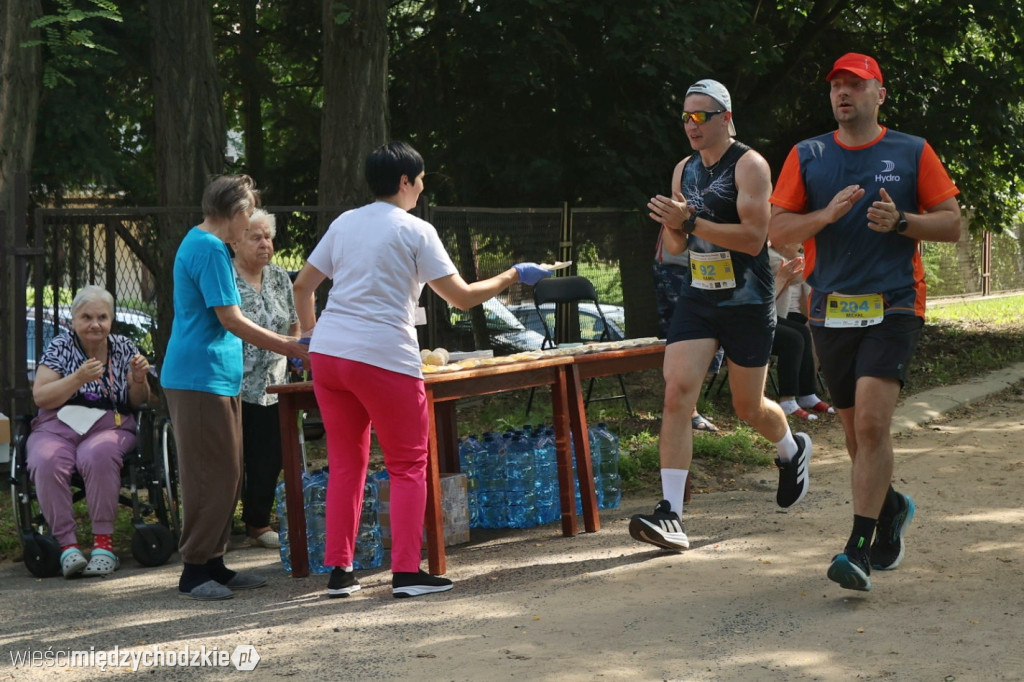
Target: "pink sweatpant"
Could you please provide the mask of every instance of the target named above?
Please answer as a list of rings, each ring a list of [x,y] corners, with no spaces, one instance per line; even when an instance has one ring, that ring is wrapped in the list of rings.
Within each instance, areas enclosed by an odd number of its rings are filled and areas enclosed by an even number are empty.
[[[325,565],[345,567],[352,564],[362,508],[364,483],[368,467],[371,423],[383,451],[386,468],[390,477],[390,515],[392,526],[391,568],[393,572],[415,572],[419,571],[426,502],[426,469],[428,453],[428,430],[426,397],[422,379],[386,370],[367,364],[311,352],[314,390],[326,431],[329,472],[327,499]]]
[[[57,418],[56,411],[43,409],[34,420],[26,444],[27,466],[35,486],[40,507],[54,537],[63,546],[77,543],[70,479],[77,469],[86,486],[86,501],[94,534],[112,534],[117,513],[121,483],[121,473],[124,457],[136,446],[136,422],[133,415],[123,415],[121,425],[117,426],[112,412],[108,410],[84,435],[80,435]]]

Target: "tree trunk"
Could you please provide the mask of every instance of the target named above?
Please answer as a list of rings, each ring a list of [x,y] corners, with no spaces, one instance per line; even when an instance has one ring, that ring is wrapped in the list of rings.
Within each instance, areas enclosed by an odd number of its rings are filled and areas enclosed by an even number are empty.
[[[263,119],[261,105],[263,85],[266,75],[259,61],[260,45],[259,28],[257,20],[257,0],[247,0],[241,4],[241,34],[238,55],[239,66],[237,71],[241,76],[243,89],[242,98],[246,171],[259,182],[265,182],[264,176],[265,164]]]
[[[158,328],[155,341],[158,356],[163,357],[173,317],[173,256],[182,238],[199,214],[203,189],[210,179],[223,171],[226,140],[226,127],[212,36],[211,6],[207,0],[179,0],[175,2],[149,2],[149,10],[152,33],[152,79],[154,91],[154,105],[156,172],[159,205],[166,207],[188,207],[189,211],[160,217],[155,242],[158,252],[165,255],[154,275],[158,294]]]
[[[36,134],[36,121],[41,89],[41,51],[39,47],[20,47],[23,42],[38,38],[38,30],[30,27],[31,22],[42,14],[39,0],[21,0],[0,3],[0,210],[10,210],[9,194],[14,173],[18,171],[30,172]]]
[[[20,200],[15,200],[15,173],[30,173],[33,158],[37,116],[41,87],[41,53],[39,47],[23,48],[20,43],[38,38],[38,31],[29,26],[41,13],[39,0],[5,1],[0,4],[0,272],[5,278],[0,284],[0,412],[15,413],[14,393],[7,393],[7,388],[22,385],[25,368],[24,355],[16,354],[16,349],[23,348],[24,335],[19,345],[14,332],[24,329],[14,319],[24,314],[25,294],[19,281],[24,268],[18,268],[11,250],[14,245],[14,226],[24,218],[25,200],[23,191]]]
[[[345,8],[333,0],[323,0],[324,56],[323,61],[324,101],[321,129],[321,161],[319,187],[319,205],[324,206],[358,206],[371,199],[363,174],[364,161],[369,152],[387,141],[387,74],[388,62],[387,5],[379,0],[351,0]],[[328,223],[334,216],[326,216]]]

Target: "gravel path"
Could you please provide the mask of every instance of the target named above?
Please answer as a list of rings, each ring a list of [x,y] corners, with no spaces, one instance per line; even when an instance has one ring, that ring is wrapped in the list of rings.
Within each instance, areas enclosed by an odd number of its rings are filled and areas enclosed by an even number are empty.
[[[474,531],[471,544],[448,549],[449,575],[457,584],[451,592],[408,600],[393,600],[386,569],[360,574],[363,590],[347,600],[325,598],[326,575],[294,580],[282,572],[274,551],[237,547],[228,554],[228,565],[267,575],[271,585],[224,602],[198,604],[175,596],[179,564],[140,569],[131,559],[110,579],[34,580],[20,564],[0,564],[0,679],[91,680],[106,676],[97,667],[15,668],[10,656],[50,651],[51,660],[67,650],[136,652],[199,650],[234,652],[239,645],[252,645],[261,659],[254,672],[240,673],[231,665],[199,671],[206,678],[381,680],[1021,680],[1024,676],[1019,626],[1024,612],[1024,487],[1024,395],[1019,384],[991,398],[975,397],[969,406],[897,437],[897,486],[914,497],[919,511],[908,535],[908,557],[898,571],[873,573],[874,589],[867,593],[844,591],[824,577],[828,561],[842,547],[850,525],[849,470],[838,423],[816,432],[811,491],[799,506],[784,512],[774,506],[775,472],[767,469],[746,476],[735,491],[696,495],[685,513],[692,546],[685,554],[665,554],[631,541],[626,530],[630,514],[648,511],[657,500],[627,496],[619,509],[602,512],[602,531],[563,539],[556,525],[521,531]],[[147,668],[148,679],[186,679],[197,671],[180,667]]]

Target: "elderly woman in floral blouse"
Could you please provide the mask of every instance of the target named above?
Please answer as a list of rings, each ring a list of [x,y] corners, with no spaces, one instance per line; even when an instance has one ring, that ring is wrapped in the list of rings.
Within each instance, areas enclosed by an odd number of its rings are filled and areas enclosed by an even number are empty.
[[[244,473],[242,499],[243,509],[242,517],[251,544],[269,548],[281,547],[278,535],[269,525],[276,483],[282,468],[277,398],[276,394],[266,394],[267,385],[286,383],[287,357],[246,343],[243,347],[244,371],[241,391],[244,459]],[[270,263],[274,250],[273,240],[276,234],[276,216],[256,208],[240,240],[233,243],[236,281],[241,298],[241,312],[257,325],[287,336],[295,336],[298,331],[298,319],[295,311],[292,286],[288,273],[281,267]]]

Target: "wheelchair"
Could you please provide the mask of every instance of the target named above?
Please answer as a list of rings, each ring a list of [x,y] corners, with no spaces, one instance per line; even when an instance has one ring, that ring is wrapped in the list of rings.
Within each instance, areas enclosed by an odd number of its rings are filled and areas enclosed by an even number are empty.
[[[166,563],[177,548],[181,527],[180,493],[176,452],[170,420],[166,417],[158,417],[151,408],[136,411],[137,433],[137,447],[125,456],[121,474],[121,488],[119,504],[131,510],[131,522],[135,529],[131,541],[131,552],[134,559],[143,566],[158,566]],[[60,560],[61,548],[53,536],[41,511],[27,466],[26,442],[30,432],[33,415],[21,415],[15,420],[12,444],[13,449],[10,467],[11,498],[26,566],[33,575],[40,578],[61,575]],[[73,503],[85,497],[84,483],[76,471],[71,480]]]

